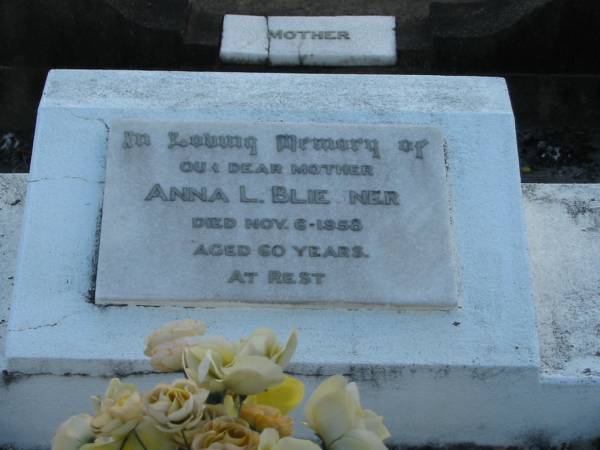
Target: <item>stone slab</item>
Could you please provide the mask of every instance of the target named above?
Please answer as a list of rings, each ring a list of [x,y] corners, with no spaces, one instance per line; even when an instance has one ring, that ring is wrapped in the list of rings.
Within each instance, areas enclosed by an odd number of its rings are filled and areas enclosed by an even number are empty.
[[[319,17],[296,17],[268,16],[269,44],[269,62],[273,65],[366,66],[383,66],[396,64],[396,31],[395,16],[341,16]]]
[[[257,64],[268,62],[272,65],[343,66],[383,66],[396,64],[396,24],[394,16],[329,16],[305,17],[226,15],[224,21],[221,48],[221,60],[226,63]]]
[[[267,18],[263,16],[235,15],[225,15],[223,23],[223,27],[220,51],[220,57],[223,62],[228,63],[253,64],[262,64],[267,62],[268,56],[269,43],[267,29]]]
[[[120,121],[111,123],[95,302],[103,304],[205,304],[222,306],[228,302],[337,307],[352,304],[415,307],[450,307],[456,305],[456,272],[453,261],[443,139],[438,128],[394,125],[335,124],[243,123]]]

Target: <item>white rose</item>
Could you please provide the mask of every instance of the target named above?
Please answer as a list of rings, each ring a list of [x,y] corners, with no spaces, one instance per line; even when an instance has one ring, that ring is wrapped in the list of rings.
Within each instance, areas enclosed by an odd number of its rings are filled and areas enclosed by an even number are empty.
[[[52,450],[79,450],[84,444],[93,442],[95,436],[92,429],[91,424],[92,417],[86,414],[79,414],[81,415],[71,417],[63,423],[61,424],[52,440]]]
[[[280,438],[278,432],[274,429],[268,428],[261,432],[258,450],[322,450],[319,446],[308,440],[304,440],[288,437]]]
[[[254,355],[252,356],[263,356],[268,358],[283,368],[287,366],[296,349],[298,341],[297,332],[293,331],[286,342],[283,346],[279,343],[276,335],[273,330],[266,328],[261,328],[254,331],[248,338],[244,339],[240,342],[240,350],[236,353],[240,356]]]
[[[200,321],[190,320],[182,320],[168,323],[156,331],[145,340],[145,348],[144,353],[151,358],[151,363],[154,369],[163,372],[177,371],[182,369],[182,355],[185,349],[199,343],[202,336],[207,328],[204,323]]]
[[[79,450],[177,450],[176,444],[171,440],[169,435],[158,430],[154,424],[148,418],[144,418],[135,429],[125,436],[115,437],[98,437],[94,442],[83,445]]]
[[[185,379],[178,379],[169,385],[163,384],[158,385],[145,395],[145,408],[147,413],[155,421],[157,429],[169,433],[183,432],[193,428],[201,422],[206,400],[209,394],[209,391],[199,388],[193,381]]]
[[[222,369],[224,383],[227,388],[241,395],[253,395],[265,391],[270,387],[276,386],[284,381],[284,374],[281,367],[267,358],[260,356],[240,356],[236,357],[232,365]]]
[[[223,380],[222,367],[227,367],[232,365],[236,354],[237,348],[234,344],[221,337],[217,336],[215,337],[205,337],[198,344],[186,349],[183,356],[183,362],[184,370],[188,378],[195,380],[200,386],[213,392],[222,392],[225,388]]]
[[[272,360],[264,356],[250,355],[241,355],[237,353],[238,347],[221,338],[206,339],[202,344],[186,349],[184,353],[184,369],[187,376],[197,382],[199,386],[214,392],[221,392],[227,389],[241,395],[251,395],[259,393],[284,381],[284,376],[282,368]]]
[[[132,384],[123,383],[118,379],[114,378],[110,382],[104,396],[100,397],[96,396],[92,398],[96,415],[91,422],[91,426],[96,434],[102,436],[114,436],[116,437],[126,435],[137,426],[143,415],[143,404],[141,396],[136,386]]]
[[[383,424],[383,419],[370,410],[365,410],[361,407],[358,389],[355,383],[348,383],[344,377],[337,375],[327,379],[317,388],[307,403],[305,409],[305,414],[308,424],[323,440],[328,448],[350,432],[358,429],[369,431],[369,436],[361,432],[353,433],[344,443],[354,442],[360,437],[365,439],[372,434],[380,442],[390,436],[389,432]],[[345,447],[338,447],[337,450],[343,450]],[[364,447],[367,450],[371,447]]]
[[[357,428],[349,431],[336,441],[328,448],[331,450],[387,450],[387,448],[379,437],[374,433],[366,429]]]

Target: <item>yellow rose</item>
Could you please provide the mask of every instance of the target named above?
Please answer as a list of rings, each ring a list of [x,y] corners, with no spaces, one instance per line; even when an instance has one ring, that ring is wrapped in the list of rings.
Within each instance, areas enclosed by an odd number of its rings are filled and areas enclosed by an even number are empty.
[[[268,358],[283,368],[287,366],[296,349],[298,341],[297,332],[294,330],[289,337],[284,346],[280,345],[276,335],[271,329],[265,328],[261,328],[254,331],[248,338],[244,339],[240,342],[240,350],[236,353],[240,356],[250,355],[259,356],[263,356]]]
[[[238,418],[223,416],[205,423],[198,430],[192,441],[191,450],[224,449],[228,449],[228,446],[234,446],[241,450],[257,450],[260,437],[258,433],[250,429],[248,423]]]
[[[86,414],[79,414],[81,415],[71,417],[60,425],[52,440],[52,450],[79,450],[81,446],[87,443],[93,442],[95,436],[91,426],[92,417]]]
[[[200,388],[192,381],[184,379],[179,379],[169,385],[163,384],[159,384],[145,396],[145,409],[147,413],[155,422],[158,429],[168,433],[183,433],[187,430],[191,430],[199,424],[202,418],[206,400],[210,392]]]
[[[291,436],[293,433],[293,419],[288,416],[284,416],[279,409],[265,405],[256,405],[245,403],[240,407],[240,417],[248,422],[252,428],[258,431],[262,431],[267,428],[271,428],[276,430],[280,436]]]
[[[317,388],[305,406],[305,414],[308,424],[323,440],[328,448],[335,442],[351,431],[358,429],[365,430],[370,434],[356,432],[344,442],[358,442],[359,437],[364,440],[371,434],[380,441],[389,437],[389,432],[383,424],[383,419],[370,410],[364,410],[361,405],[358,389],[355,383],[348,383],[344,377],[339,375],[328,378]],[[365,450],[380,447],[364,447]],[[337,446],[338,450],[344,450],[344,448]]]
[[[267,428],[261,433],[258,450],[322,450],[319,446],[308,440],[304,440],[287,437],[280,439],[277,431],[271,428]]]
[[[229,415],[227,410],[224,404],[206,404],[203,415],[203,420],[212,420],[218,417],[225,416]]]
[[[202,321],[188,320],[181,320],[168,323],[156,331],[145,340],[145,348],[144,353],[151,358],[151,364],[155,370],[165,372],[176,371],[182,369],[182,355],[185,348],[195,345],[199,342],[206,329],[205,325]]]
[[[140,422],[136,428],[130,431],[127,435],[118,437],[100,437],[93,443],[86,444],[78,449],[80,450],[176,450],[176,444],[170,439],[168,435],[158,430],[154,424],[149,419],[145,418]]]
[[[302,401],[304,397],[304,384],[299,380],[293,377],[286,375],[283,382],[263,392],[248,397],[245,402],[251,404],[258,404],[271,406],[280,410],[282,414],[287,414],[296,408]]]
[[[229,444],[217,442],[212,444],[205,450],[244,450],[243,448],[232,444]]]
[[[114,378],[110,382],[104,397],[94,396],[92,399],[96,415],[91,421],[91,426],[95,433],[100,436],[111,436],[115,437],[127,435],[132,429],[136,427],[143,415],[143,404],[141,396],[136,386],[132,384],[121,383],[119,379]]]
[[[266,390],[281,383],[285,378],[281,367],[266,357],[250,355],[242,356],[226,354],[201,347],[191,347],[184,352],[184,369],[187,376],[195,381],[202,387],[214,392],[221,392],[227,389],[241,395],[252,395]]]

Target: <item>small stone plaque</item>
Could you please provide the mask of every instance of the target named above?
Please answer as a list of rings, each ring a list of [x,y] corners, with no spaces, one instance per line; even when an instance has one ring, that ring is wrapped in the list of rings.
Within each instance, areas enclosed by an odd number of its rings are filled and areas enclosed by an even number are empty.
[[[226,15],[224,19],[220,55],[221,60],[226,63],[239,64],[262,64],[268,61],[270,65],[341,66],[387,66],[397,64],[396,43],[396,21],[394,16],[272,16]]]
[[[396,28],[395,17],[387,16],[284,17],[271,16],[268,19],[269,51],[269,62],[273,65],[342,66],[387,66],[397,64],[396,44]]]
[[[395,125],[288,124],[282,123],[192,123],[121,120],[111,125],[104,197],[96,291],[97,304],[146,304],[221,305],[233,302],[304,305],[390,305],[412,307],[451,307],[456,305],[456,272],[453,258],[442,134],[436,128]]]
[[[223,23],[223,28],[220,51],[220,57],[222,61],[226,63],[249,64],[262,64],[266,63],[268,58],[269,42],[267,29],[267,18],[263,16],[235,15],[225,15]]]

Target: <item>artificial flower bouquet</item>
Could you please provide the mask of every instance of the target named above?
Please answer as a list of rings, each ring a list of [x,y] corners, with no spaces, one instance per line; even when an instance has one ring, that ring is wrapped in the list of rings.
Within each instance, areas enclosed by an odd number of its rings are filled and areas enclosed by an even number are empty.
[[[204,335],[206,328],[201,321],[185,320],[168,323],[146,339],[145,354],[150,357],[153,369],[164,372],[184,371],[185,376],[167,384],[159,384],[147,393],[141,393],[135,385],[122,383],[117,378],[111,381],[104,396],[92,397],[95,415],[82,414],[70,418],[59,427],[52,442],[52,450],[345,450],[385,450],[383,440],[390,436],[381,417],[361,407],[358,389],[355,383],[350,383],[342,376],[334,376],[327,379],[316,389],[305,405],[305,424],[313,430],[320,440],[320,446],[312,441],[293,438],[293,419],[287,414],[300,404],[304,396],[304,384],[283,372],[297,347],[297,333],[293,331],[284,346],[280,344],[274,332],[269,329],[258,329],[248,337],[237,342],[231,342],[221,337]]]

